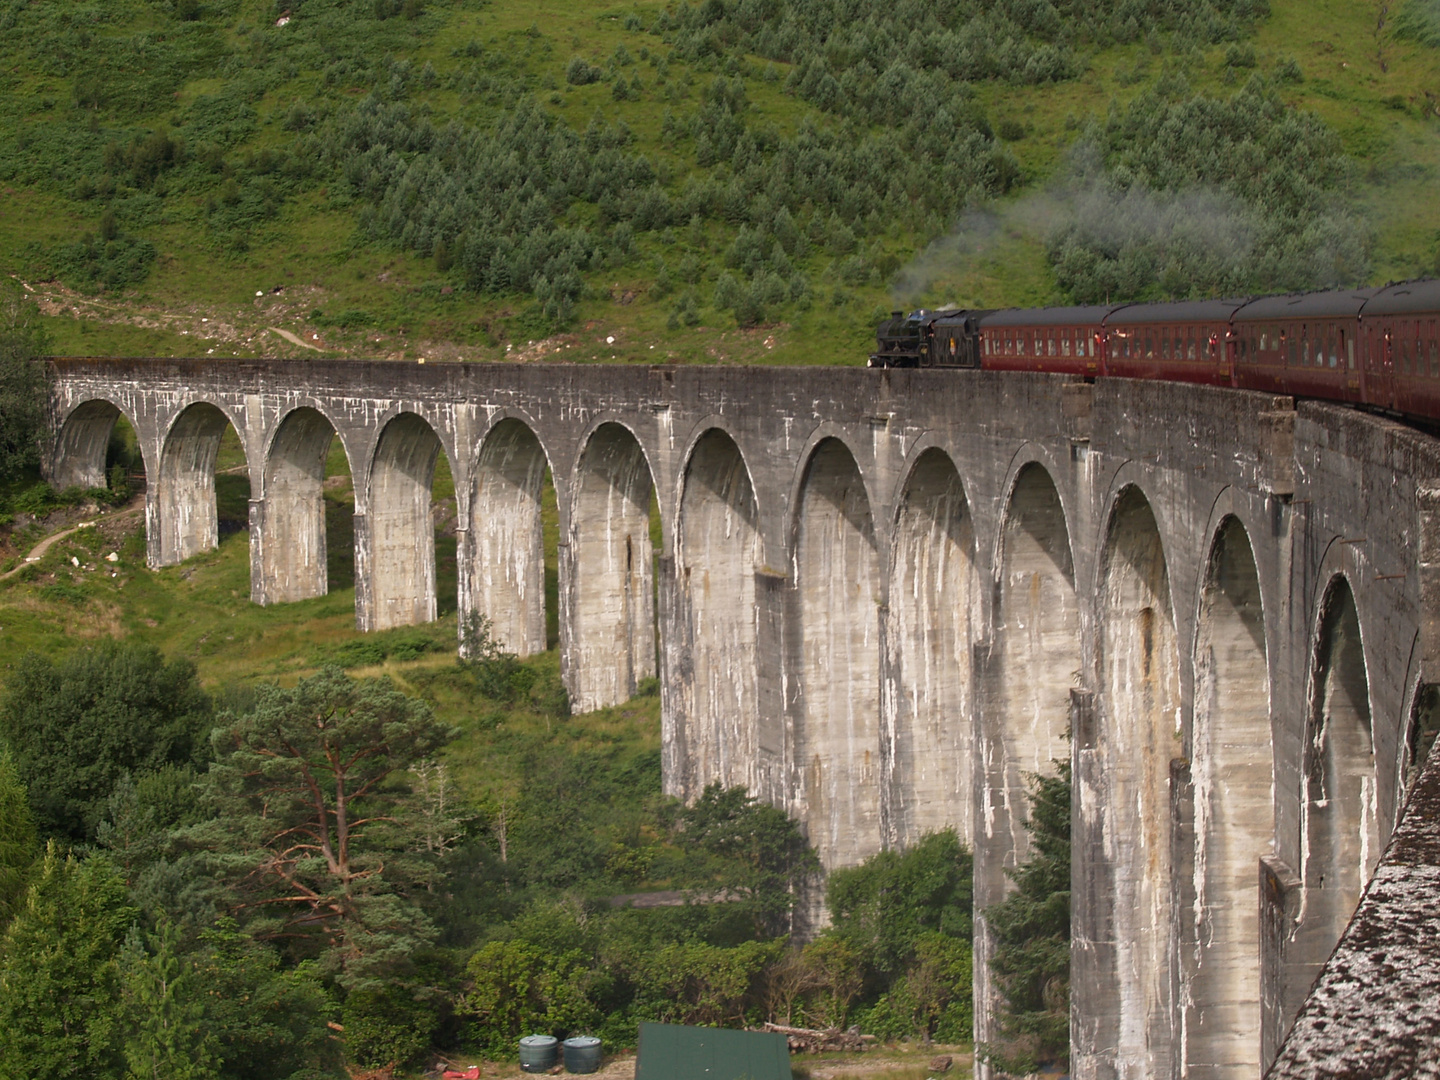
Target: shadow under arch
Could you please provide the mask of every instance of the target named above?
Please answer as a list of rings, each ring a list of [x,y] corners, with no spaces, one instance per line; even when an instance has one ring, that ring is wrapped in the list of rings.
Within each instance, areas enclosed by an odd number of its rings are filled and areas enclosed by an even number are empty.
[[[587,439],[576,466],[569,526],[570,580],[561,582],[569,603],[571,635],[568,652],[568,683],[575,710],[580,713],[616,704],[632,697],[641,681],[656,675],[653,557],[650,522],[654,485],[648,462],[636,436],[624,425],[611,421],[600,424]]]
[[[328,594],[330,586],[328,567],[329,557],[324,490],[327,462],[337,432],[328,417],[311,406],[296,407],[285,416],[273,435],[264,466],[263,508],[258,516],[258,555],[262,574],[257,599],[262,604],[298,601]]]
[[[879,731],[880,653],[878,603],[881,583],[874,524],[862,477],[851,451],[836,438],[827,438],[816,445],[806,466],[795,521],[796,584],[799,592],[801,713],[796,722],[794,760],[798,772],[800,816],[826,870],[859,863],[881,848],[881,782]]]
[[[369,613],[365,631],[430,622],[437,618],[435,528],[430,505],[437,463],[443,451],[442,442],[430,423],[415,413],[401,412],[388,421],[378,439],[369,470],[366,510],[368,534],[368,569],[362,573],[357,561],[357,591],[363,583],[368,589],[367,603],[356,606]]]
[[[1139,488],[1131,484],[1119,492],[1111,515],[1101,565],[1098,638],[1101,718],[1097,738],[1106,789],[1100,806],[1112,855],[1108,920],[1114,935],[1112,975],[1120,1004],[1111,1043],[1121,1064],[1143,1075],[1169,1076],[1176,1028],[1172,934],[1171,762],[1183,757],[1178,644],[1166,558],[1153,508]],[[1106,1033],[1096,1043],[1107,1045]]]
[[[1383,839],[1378,814],[1376,766],[1372,735],[1367,667],[1354,593],[1344,575],[1336,574],[1326,587],[1314,646],[1310,703],[1306,734],[1301,811],[1301,908],[1288,959],[1295,965],[1289,1014],[1293,1017],[1351,917],[1380,856]]]
[[[712,781],[759,792],[761,744],[757,658],[757,571],[761,564],[758,502],[751,476],[739,446],[725,430],[711,427],[693,445],[682,479],[675,548],[674,634],[665,651],[670,750],[666,789],[686,800],[694,798]]]
[[[122,419],[135,431],[134,419],[124,414],[118,406],[106,399],[92,399],[80,403],[69,412],[61,427],[51,459],[51,485],[59,491],[74,487],[89,489],[106,487],[107,454],[117,423]],[[139,448],[143,458],[145,448],[142,443]]]
[[[219,516],[217,504],[216,463],[226,430],[232,426],[229,416],[210,402],[197,402],[185,408],[175,419],[165,437],[155,481],[147,490],[147,529],[150,566],[161,567],[175,564],[219,546]]]
[[[1187,1071],[1194,1078],[1257,1076],[1261,1067],[1261,938],[1258,863],[1274,845],[1274,755],[1270,716],[1270,684],[1260,581],[1250,538],[1240,519],[1225,516],[1214,535],[1201,590],[1194,662],[1195,678],[1192,766],[1195,813],[1196,944],[1187,1005]]]
[[[889,673],[882,698],[890,797],[886,842],[904,848],[928,832],[954,827],[967,847],[972,844],[973,704],[971,649],[979,609],[974,526],[961,478],[951,457],[933,446],[915,460],[900,492],[892,537],[886,632]]]
[[[469,609],[488,618],[494,639],[502,648],[523,658],[547,650],[544,545],[542,504],[548,457],[537,435],[527,423],[515,417],[501,419],[485,436],[478,455],[471,503],[472,571],[469,576]]]

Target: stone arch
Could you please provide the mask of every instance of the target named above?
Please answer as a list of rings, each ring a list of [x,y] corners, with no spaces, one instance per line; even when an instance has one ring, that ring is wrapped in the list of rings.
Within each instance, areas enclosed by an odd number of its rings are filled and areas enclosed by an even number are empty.
[[[571,695],[577,712],[614,705],[633,696],[640,681],[656,675],[653,560],[653,548],[650,533],[650,507],[654,489],[653,477],[641,445],[631,430],[616,422],[604,422],[592,431],[577,462],[569,526],[571,572],[568,586],[572,617],[568,670]]]
[[[378,437],[371,463],[365,509],[369,544],[368,589],[369,631],[433,621],[437,616],[435,544],[431,499],[436,464],[444,446],[431,424],[415,413],[401,412],[388,421]]]
[[[683,798],[693,798],[710,782],[759,791],[759,716],[756,656],[757,617],[756,572],[761,564],[758,504],[752,479],[740,449],[727,432],[711,427],[697,439],[684,470],[675,538],[676,640],[666,643],[673,662],[667,689],[680,773],[672,787]]]
[[[324,489],[326,462],[336,431],[328,417],[312,406],[302,406],[288,412],[275,430],[264,465],[263,507],[258,518],[258,545],[261,579],[256,599],[265,604],[297,601],[325,595],[329,589],[327,562],[328,551]]]
[[[971,652],[978,597],[974,524],[961,478],[950,455],[933,446],[916,457],[899,495],[891,544],[891,567],[886,616],[886,650],[890,655],[883,699],[885,761],[889,774],[890,807],[885,831],[887,843],[903,847],[936,830],[953,826],[967,846],[972,842],[973,753]]]
[[[1189,991],[1186,1047],[1188,1076],[1200,1078],[1254,1078],[1261,1065],[1261,1006],[1258,860],[1272,851],[1274,839],[1274,775],[1270,709],[1270,686],[1261,587],[1254,553],[1245,527],[1234,515],[1225,517],[1214,534],[1200,595],[1196,643],[1192,768],[1195,808],[1196,935],[1194,968]]]
[[[795,747],[801,820],[826,869],[856,864],[881,848],[881,781],[879,730],[879,605],[881,582],[874,526],[868,497],[853,454],[840,440],[832,438],[819,442],[807,463],[796,516],[795,579],[799,593],[801,713],[796,726]]]
[[[106,468],[107,450],[116,424],[122,415],[122,409],[106,399],[91,399],[80,403],[69,412],[62,423],[52,456],[50,482],[59,491],[70,487],[103,488],[107,485]],[[124,419],[135,429],[134,420],[127,415]],[[140,448],[143,455],[146,448],[142,440]]]
[[[999,537],[994,587],[995,633],[986,660],[989,720],[977,733],[978,776],[981,787],[974,840],[974,881],[977,921],[975,974],[977,1039],[994,1039],[994,995],[989,964],[991,945],[983,914],[985,908],[1002,900],[1012,887],[1006,873],[1030,857],[1028,775],[1053,774],[1055,760],[1069,760],[1070,692],[1080,680],[1080,620],[1069,524],[1061,498],[1049,468],[1039,461],[1022,461],[1013,474]]]
[[[1368,674],[1356,602],[1347,578],[1337,574],[1328,584],[1323,599],[1314,650],[1302,781],[1300,871],[1302,898],[1293,954],[1297,963],[1318,972],[1346,926],[1379,859],[1382,839],[1378,810],[1376,766],[1372,735]]]
[[[545,571],[542,508],[542,491],[549,458],[532,428],[519,418],[510,417],[500,420],[484,437],[477,460],[471,511],[472,560],[470,608],[489,618],[494,639],[505,649],[522,657],[546,651]]]
[[[800,505],[816,452],[824,443],[836,441],[849,453],[860,483],[858,494],[865,499],[867,507],[884,507],[884,497],[891,492],[882,491],[876,480],[873,463],[867,463],[850,441],[854,433],[843,425],[832,421],[826,421],[817,425],[809,434],[795,458],[796,463],[790,480],[787,500],[784,505],[792,516]],[[791,528],[786,538],[790,545],[780,561],[793,560],[796,518],[790,517]],[[877,531],[875,538],[878,553],[886,538]],[[767,558],[776,559],[775,553],[767,551]]]
[[[1138,487],[1131,485],[1119,492],[1110,520],[1102,562],[1098,641],[1102,719],[1097,736],[1107,789],[1102,805],[1104,830],[1112,855],[1113,892],[1110,898],[1118,1011],[1115,1045],[1122,1076],[1169,1076],[1175,1039],[1172,872],[1171,762],[1183,756],[1179,655],[1168,569],[1160,532],[1152,506]]]
[[[225,412],[209,402],[197,402],[185,408],[173,421],[164,439],[156,483],[147,490],[147,527],[150,565],[158,567],[173,565],[219,545],[219,521],[216,498],[215,467],[223,436],[232,422]]]
[[[1066,514],[1050,471],[1036,461],[1019,468],[1011,489],[1001,532],[995,644],[1000,732],[986,798],[986,844],[998,842],[999,869],[1012,869],[1028,857],[1029,846],[1026,774],[1051,773],[1054,761],[1069,758],[1070,691],[1079,682],[1079,616],[1071,542]],[[999,877],[997,901],[1004,894],[1006,878]]]

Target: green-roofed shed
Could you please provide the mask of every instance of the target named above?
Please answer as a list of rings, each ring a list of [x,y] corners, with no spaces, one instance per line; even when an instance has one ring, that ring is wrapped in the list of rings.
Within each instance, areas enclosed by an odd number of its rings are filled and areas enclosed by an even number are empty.
[[[792,1080],[787,1038],[782,1034],[753,1032],[650,1023],[641,1023],[639,1033],[636,1080]]]

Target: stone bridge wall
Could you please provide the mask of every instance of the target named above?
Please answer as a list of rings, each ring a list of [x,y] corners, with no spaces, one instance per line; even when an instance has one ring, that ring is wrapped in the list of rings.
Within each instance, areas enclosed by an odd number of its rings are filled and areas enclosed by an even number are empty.
[[[823,369],[68,360],[55,362],[53,481],[100,485],[109,430],[121,412],[135,425],[146,461],[149,562],[167,566],[216,544],[213,463],[226,423],[235,425],[250,464],[252,597],[263,604],[302,599],[327,590],[321,481],[332,430],[344,445],[355,480],[356,612],[362,630],[430,620],[437,612],[429,486],[440,453],[450,462],[459,512],[459,613],[485,612],[505,645],[522,655],[545,647],[540,488],[548,466],[559,498],[561,670],[578,710],[623,701],[647,675],[661,675],[665,789],[688,799],[711,781],[743,785],[796,815],[830,868],[951,825],[975,848],[977,911],[1006,894],[1005,871],[1027,856],[1025,777],[1069,758],[1074,776],[1072,1067],[1077,1077],[1254,1077],[1270,1059],[1354,908],[1393,827],[1410,769],[1420,687],[1435,680],[1436,443],[1396,424],[1347,410],[1248,393],[1122,380],[1078,383],[1047,375]],[[977,921],[977,1038],[994,1037],[983,914]],[[648,523],[652,497],[662,522],[662,551],[653,552]]]

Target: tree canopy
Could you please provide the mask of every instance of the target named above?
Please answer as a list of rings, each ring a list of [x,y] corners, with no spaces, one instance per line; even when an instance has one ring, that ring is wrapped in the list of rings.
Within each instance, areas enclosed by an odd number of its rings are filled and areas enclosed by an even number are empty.
[[[10,678],[0,708],[0,736],[10,748],[20,780],[25,783],[40,833],[74,842],[92,840],[107,811],[109,798],[124,776],[142,777],[172,765],[189,764],[203,754],[212,714],[210,701],[198,685],[194,665],[183,659],[167,661],[154,646],[114,641],[72,651],[59,661],[32,652],[22,657]]]
[[[453,739],[454,731],[437,720],[428,704],[400,693],[388,679],[356,681],[337,668],[328,668],[288,689],[262,686],[251,711],[222,717],[212,739],[216,758],[207,776],[207,790],[220,813],[200,831],[239,897],[236,909],[259,936],[309,945],[339,978],[355,984],[406,965],[415,946],[431,939],[434,929],[411,894],[422,886],[433,850],[422,833],[425,824],[405,774]]]
[[[39,309],[18,280],[3,277],[0,281],[0,480],[12,480],[39,463],[39,451],[45,434],[46,386],[43,369],[37,359],[49,350],[49,339],[41,323]]]

